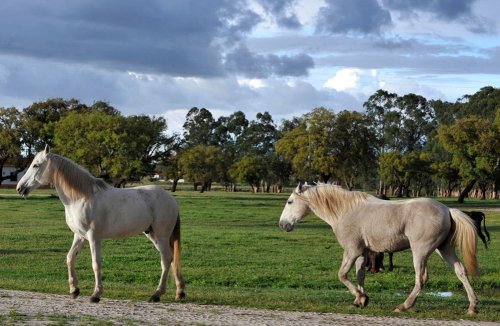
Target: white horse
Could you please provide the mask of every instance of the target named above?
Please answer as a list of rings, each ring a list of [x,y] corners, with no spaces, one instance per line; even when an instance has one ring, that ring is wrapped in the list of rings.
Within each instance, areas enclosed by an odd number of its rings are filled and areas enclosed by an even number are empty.
[[[158,302],[165,291],[169,266],[172,265],[176,286],[176,300],[184,297],[184,283],[180,269],[180,224],[179,209],[176,199],[161,188],[154,186],[146,186],[127,189],[113,188],[102,180],[94,177],[87,171],[70,160],[50,152],[46,149],[38,153],[28,169],[17,185],[16,190],[21,196],[26,196],[32,191],[42,185],[53,184],[65,208],[66,223],[74,234],[73,244],[67,255],[70,294],[75,298],[80,294],[75,267],[75,259],[85,240],[89,241],[92,258],[92,265],[95,276],[95,288],[90,302],[99,302],[103,289],[101,274],[101,240],[107,238],[128,237],[144,232],[160,252],[162,272],[159,284],[150,301]]]
[[[427,259],[434,250],[449,263],[464,286],[470,303],[468,310],[469,314],[477,314],[477,298],[467,276],[466,270],[455,253],[456,245],[460,246],[468,272],[477,278],[476,244],[477,240],[475,228],[468,216],[457,209],[450,208],[432,199],[416,199],[396,201],[385,201],[362,192],[348,191],[336,186],[322,184],[317,186],[298,186],[290,196],[280,217],[279,226],[287,232],[292,231],[296,223],[312,212],[330,225],[344,251],[342,263],[338,273],[339,279],[355,297],[354,306],[363,307],[368,304],[368,298],[364,292],[365,256],[370,252],[393,252],[411,248],[416,279],[414,289],[406,300],[394,310],[400,312],[412,308],[422,287],[428,279]],[[353,264],[356,264],[357,287],[348,280],[347,275]]]

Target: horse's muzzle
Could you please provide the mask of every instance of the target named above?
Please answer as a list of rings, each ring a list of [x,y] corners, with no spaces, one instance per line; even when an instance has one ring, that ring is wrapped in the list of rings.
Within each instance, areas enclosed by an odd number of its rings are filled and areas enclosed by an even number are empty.
[[[17,185],[16,190],[18,194],[24,197],[28,195],[29,193],[29,188],[24,186]]]
[[[279,224],[280,228],[285,231],[288,232],[292,231],[294,229],[294,225],[293,224],[288,222],[280,221]]]

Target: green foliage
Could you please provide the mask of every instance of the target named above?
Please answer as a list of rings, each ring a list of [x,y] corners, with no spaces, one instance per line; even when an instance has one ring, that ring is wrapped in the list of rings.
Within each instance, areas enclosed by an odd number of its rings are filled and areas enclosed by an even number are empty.
[[[433,171],[431,165],[432,162],[429,153],[420,153],[411,152],[404,154],[394,151],[389,151],[391,152],[381,153],[379,160],[379,173],[381,180],[387,184],[391,184],[395,186],[395,195],[398,197],[409,196],[410,186],[414,186],[415,191],[414,196],[421,196],[420,192],[425,185],[431,181],[431,176]]]
[[[476,116],[472,116],[457,121],[453,126],[441,126],[438,132],[438,136],[445,149],[449,151],[453,156],[452,161],[454,166],[457,167],[462,178],[467,181],[481,179],[491,172],[494,164],[497,164],[498,156],[491,152],[490,144],[495,144],[495,132],[490,131],[491,127],[491,123],[487,120]]]
[[[186,120],[183,126],[184,130],[184,137],[186,144],[190,147],[198,145],[216,145],[214,138],[214,133],[215,121],[210,111],[204,108],[200,109],[193,107],[188,112],[186,116]]]
[[[266,170],[260,184],[278,186],[299,180],[336,182],[350,188],[372,189],[378,180],[380,193],[419,194],[423,190],[430,195],[437,192],[451,194],[453,189],[461,189],[462,200],[474,186],[479,188],[483,197],[492,194],[497,197],[500,192],[500,89],[488,86],[471,95],[466,95],[454,103],[428,99],[416,94],[399,95],[378,89],[364,104],[367,113],[352,111],[335,111],[320,107],[300,117],[294,117],[277,125],[269,112],[260,112],[250,122],[241,110],[216,119],[208,109],[193,107],[186,115],[183,136],[165,137],[166,125],[165,119],[145,116],[122,116],[119,111],[105,102],[98,101],[89,106],[74,99],[66,100],[57,98],[35,103],[19,112],[14,108],[2,110],[0,132],[0,163],[7,159],[14,162],[18,171],[22,171],[35,152],[56,144],[60,153],[73,159],[97,175],[110,179],[123,177],[135,180],[163,171],[168,178],[175,180],[197,174],[196,178],[221,182],[228,189],[236,189],[235,176],[241,181],[250,179],[243,176],[241,160],[247,157],[260,157],[266,161]],[[194,164],[180,164],[183,153],[197,146],[215,146],[221,151],[221,165],[204,165],[216,169],[205,173],[208,177],[183,169]],[[391,151],[406,161],[384,162]],[[7,116],[10,109],[15,122],[9,122]]]
[[[303,179],[308,180],[312,174],[318,174],[321,181],[326,182],[334,180],[339,180],[352,190],[354,184],[354,180],[375,165],[375,136],[369,125],[369,121],[363,114],[356,112],[343,111],[337,114],[324,108],[318,108],[303,116],[296,127],[284,133],[282,138],[276,144],[276,151],[291,162],[296,173]]]
[[[252,188],[253,192],[257,192],[258,187],[260,182],[266,178],[268,173],[267,163],[265,159],[260,157],[250,156],[242,159],[238,161],[231,167],[230,172],[231,176],[240,182],[249,184]]]
[[[124,117],[110,109],[102,109],[102,104],[99,109],[87,109],[83,112],[72,111],[68,113],[55,124],[54,135],[56,151],[85,167],[95,175],[106,177],[125,177],[137,180],[146,175],[151,175],[154,170],[154,162],[160,158],[162,146],[167,142],[164,133],[166,125],[165,119],[145,116],[134,116]]]
[[[12,163],[17,163],[21,166],[21,151],[22,145],[21,141],[20,118],[20,114],[18,110],[14,108],[6,108],[0,107],[0,185],[4,179],[3,173],[2,173],[4,165],[7,161],[12,161]],[[10,178],[10,176],[6,176],[5,178]]]
[[[186,178],[194,182],[199,183],[205,188],[212,182],[218,179],[221,175],[223,164],[223,158],[221,148],[214,146],[197,145],[195,147],[185,150],[179,158],[179,163]]]
[[[214,192],[210,193],[178,192],[177,197],[181,206],[182,236],[182,267],[186,283],[187,302],[202,304],[222,304],[240,306],[304,311],[335,312],[393,316],[393,309],[404,300],[413,286],[414,274],[411,253],[407,251],[394,254],[395,271],[367,275],[365,288],[371,300],[369,306],[361,310],[350,308],[353,297],[336,277],[342,258],[342,251],[329,226],[314,216],[309,216],[291,233],[283,233],[276,224],[289,194],[255,194]],[[68,303],[72,300],[68,292],[66,256],[72,241],[72,233],[64,222],[64,208],[57,197],[36,196],[53,192],[42,189],[26,200],[11,196],[0,196],[0,209],[3,213],[0,227],[0,288],[68,294]],[[158,251],[143,235],[124,239],[108,240],[103,241],[103,265],[104,299],[109,298],[147,300],[157,286],[161,270]],[[429,279],[416,304],[415,311],[396,315],[403,317],[449,319],[457,320],[467,318],[465,314],[468,304],[464,289],[452,270],[436,253],[429,258]],[[488,251],[480,244],[477,249],[482,281],[473,285],[479,297],[480,314],[472,320],[498,321],[500,274],[500,241],[494,241],[500,237],[500,213],[488,209],[485,213],[492,238]],[[88,244],[77,257],[77,268],[82,296],[89,296],[95,286]],[[470,201],[471,206],[459,206],[462,210],[486,206],[499,209],[499,201]],[[163,302],[174,301],[174,284],[169,280],[167,292],[162,298]],[[454,296],[445,298],[430,294],[450,290]],[[356,279],[352,271],[348,277]]]
[[[489,86],[480,89],[479,91],[472,95],[465,95],[462,100],[462,105],[460,106],[459,117],[464,118],[473,115],[479,116],[491,121],[495,118],[495,116],[500,108],[500,88],[496,88]]]
[[[124,169],[123,165],[126,161],[124,158],[127,136],[123,127],[123,118],[120,116],[109,115],[101,111],[92,111],[84,114],[75,112],[71,112],[57,122],[55,129],[55,150],[62,155],[67,157],[87,168],[95,175],[102,176],[110,173],[114,175],[120,175]]]

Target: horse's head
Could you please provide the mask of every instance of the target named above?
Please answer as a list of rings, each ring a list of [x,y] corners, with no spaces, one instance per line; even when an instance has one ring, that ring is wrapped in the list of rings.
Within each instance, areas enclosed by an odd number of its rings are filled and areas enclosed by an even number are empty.
[[[281,215],[279,222],[280,228],[288,232],[293,231],[294,225],[311,212],[309,204],[304,197],[303,193],[311,187],[306,184],[302,186],[299,184],[289,197]]]
[[[18,183],[16,187],[16,191],[23,196],[27,196],[30,192],[34,190],[40,186],[49,184],[49,177],[47,172],[48,162],[48,158],[49,150],[47,146],[44,151],[39,152],[34,158],[31,164],[21,179]]]

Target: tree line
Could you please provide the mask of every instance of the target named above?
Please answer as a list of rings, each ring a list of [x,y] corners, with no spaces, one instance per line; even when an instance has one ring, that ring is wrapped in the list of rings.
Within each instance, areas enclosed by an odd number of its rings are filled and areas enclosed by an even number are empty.
[[[55,151],[76,161],[94,174],[118,185],[122,179],[137,180],[160,173],[173,181],[173,192],[181,178],[193,182],[196,189],[207,192],[215,181],[233,192],[242,184],[248,184],[254,192],[280,191],[283,186],[301,181],[333,182],[350,189],[376,190],[380,194],[399,196],[449,196],[458,192],[460,202],[472,192],[482,197],[499,197],[500,175],[500,89],[488,86],[471,95],[465,95],[454,103],[437,100],[430,100],[415,94],[398,95],[380,89],[364,102],[364,112],[345,110],[338,112],[322,107],[316,108],[301,116],[276,123],[269,112],[259,113],[250,121],[241,110],[216,119],[208,109],[193,107],[187,113],[182,134],[167,135],[167,124],[164,118],[144,115],[125,116],[107,103],[100,101],[88,106],[76,100],[51,99],[35,103],[21,110],[14,108],[0,108],[0,169],[8,162],[17,166],[17,172],[22,172],[36,152],[48,145]]]

